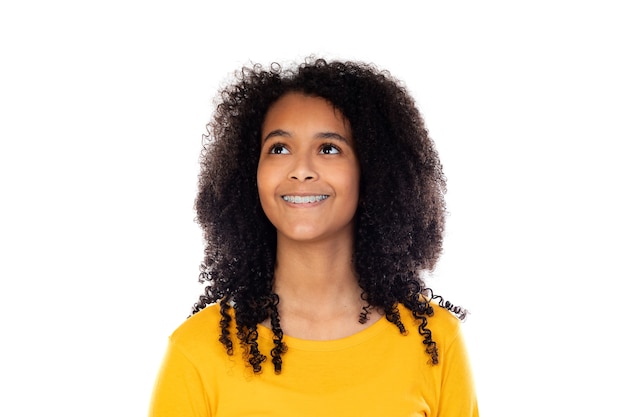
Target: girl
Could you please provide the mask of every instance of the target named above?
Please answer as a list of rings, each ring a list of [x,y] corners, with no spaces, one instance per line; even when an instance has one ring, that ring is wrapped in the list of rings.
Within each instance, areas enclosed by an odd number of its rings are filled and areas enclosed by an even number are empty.
[[[436,296],[425,286],[422,275],[434,267],[443,246],[445,180],[436,150],[412,98],[398,80],[368,64],[309,60],[294,69],[245,67],[234,84],[223,90],[204,148],[196,210],[207,241],[201,277],[207,288],[194,307],[192,316],[174,332],[154,391],[151,416],[478,416],[474,389],[459,324],[466,312]]]

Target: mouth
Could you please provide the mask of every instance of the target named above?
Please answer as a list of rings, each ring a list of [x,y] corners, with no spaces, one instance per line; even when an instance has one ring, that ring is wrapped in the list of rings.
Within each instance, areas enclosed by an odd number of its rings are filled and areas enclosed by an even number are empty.
[[[322,201],[328,198],[330,195],[319,195],[301,196],[285,195],[281,197],[286,202],[294,204],[301,204],[314,203]]]

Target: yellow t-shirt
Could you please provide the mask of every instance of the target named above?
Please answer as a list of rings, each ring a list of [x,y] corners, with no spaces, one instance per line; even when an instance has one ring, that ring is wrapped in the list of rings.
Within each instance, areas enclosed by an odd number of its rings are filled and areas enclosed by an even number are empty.
[[[288,350],[283,356],[283,371],[278,376],[274,373],[269,354],[272,347],[271,329],[259,326],[259,349],[269,358],[263,365],[263,373],[255,375],[245,364],[233,329],[234,356],[228,356],[224,347],[219,341],[219,306],[212,305],[191,317],[172,334],[167,352],[154,390],[150,413],[151,417],[263,416],[306,417],[353,416],[402,417],[406,416],[477,417],[478,413],[472,378],[458,320],[446,310],[436,306],[434,316],[428,318],[428,326],[439,349],[439,364],[431,366],[414,319],[406,308],[399,306],[402,320],[409,332],[402,336],[397,327],[383,318],[355,335],[332,341],[315,341],[284,337]]]

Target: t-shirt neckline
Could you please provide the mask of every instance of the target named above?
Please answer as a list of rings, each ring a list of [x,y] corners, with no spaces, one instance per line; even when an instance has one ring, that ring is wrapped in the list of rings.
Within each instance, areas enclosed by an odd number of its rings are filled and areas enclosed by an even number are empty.
[[[323,340],[315,340],[303,339],[285,335],[283,336],[283,340],[289,349],[295,349],[307,351],[332,351],[344,349],[363,343],[372,338],[391,326],[395,327],[382,315],[376,322],[354,334],[339,339]],[[258,328],[259,338],[271,341],[274,338],[271,329],[259,324]]]

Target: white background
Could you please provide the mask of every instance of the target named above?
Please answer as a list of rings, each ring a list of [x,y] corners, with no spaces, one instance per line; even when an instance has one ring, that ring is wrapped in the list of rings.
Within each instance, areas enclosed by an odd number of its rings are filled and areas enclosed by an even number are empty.
[[[210,117],[213,97],[232,72],[249,62],[299,61],[308,54],[373,62],[403,80],[415,96],[440,153],[449,182],[449,217],[445,254],[429,283],[436,291],[472,310],[463,327],[472,359],[482,416],[555,416],[622,415],[625,367],[622,316],[624,269],[624,156],[626,99],[625,16],[616,2],[361,1],[272,2],[148,1],[6,1],[0,7],[0,350],[0,416],[144,416],[168,335],[185,319],[202,287],[196,281],[202,254],[202,237],[193,212],[202,132]]]

